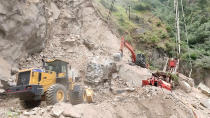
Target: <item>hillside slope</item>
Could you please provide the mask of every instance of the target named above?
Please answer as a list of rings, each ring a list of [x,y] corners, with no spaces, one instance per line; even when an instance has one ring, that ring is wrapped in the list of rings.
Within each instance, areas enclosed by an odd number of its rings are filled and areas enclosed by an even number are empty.
[[[94,91],[94,103],[87,104],[87,103],[72,106],[69,102],[65,103],[59,103],[55,105],[47,106],[43,100],[41,106],[30,109],[25,109],[21,107],[19,99],[14,98],[2,95],[0,90],[0,117],[5,118],[11,117],[18,118],[53,118],[69,118],[67,117],[79,118],[133,118],[137,117],[142,118],[197,118],[197,117],[206,118],[210,117],[210,111],[208,106],[202,104],[202,101],[208,101],[208,96],[203,93],[192,85],[187,86],[190,92],[179,86],[171,92],[162,88],[158,88],[153,86],[143,87],[141,85],[141,81],[151,76],[151,71],[131,64],[130,53],[126,49],[122,60],[118,62],[113,60],[113,54],[119,51],[120,43],[120,37],[117,37],[116,31],[107,24],[98,10],[97,2],[90,0],[79,0],[75,1],[61,0],[48,0],[44,1],[38,0],[29,0],[26,2],[19,0],[10,5],[10,1],[0,1],[0,2],[7,4],[8,10],[12,10],[11,8],[21,5],[21,8],[25,8],[40,10],[39,14],[43,10],[36,8],[40,5],[45,5],[46,14],[40,14],[46,17],[47,21],[46,25],[50,28],[50,36],[46,38],[43,49],[29,54],[24,52],[28,50],[23,47],[27,44],[22,44],[22,51],[16,50],[20,53],[19,57],[12,60],[6,59],[13,56],[9,53],[5,53],[4,60],[1,60],[0,71],[6,71],[5,73],[0,73],[0,75],[5,75],[7,71],[8,79],[14,82],[16,69],[8,69],[8,66],[12,66],[10,62],[16,64],[18,69],[24,69],[34,67],[42,68],[41,58],[46,60],[56,58],[60,58],[70,63],[72,70],[77,78],[77,84],[85,85],[82,87],[91,87]],[[18,30],[15,41],[23,41],[18,38],[22,30]],[[30,24],[20,23],[18,28]],[[9,37],[5,37],[1,40],[7,41]],[[34,41],[29,41],[30,45],[35,44]],[[19,46],[19,42],[12,45],[15,45]],[[84,83],[84,81],[89,81],[89,83]],[[26,38],[26,42],[30,39]],[[32,30],[36,33],[37,30]],[[38,15],[37,18],[42,17]],[[159,57],[157,53],[156,58]],[[38,37],[33,40],[39,39]],[[19,18],[21,16],[15,16]],[[3,51],[7,51],[5,48]]]

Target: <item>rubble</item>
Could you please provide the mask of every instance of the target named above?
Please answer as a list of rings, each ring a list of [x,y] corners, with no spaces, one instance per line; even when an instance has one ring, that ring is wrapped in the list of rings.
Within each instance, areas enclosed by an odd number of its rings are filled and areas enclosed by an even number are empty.
[[[29,16],[29,22],[25,19],[22,20],[29,29],[35,27],[33,31],[21,26],[14,29],[16,31],[21,31],[21,29],[26,29],[16,34],[11,34],[13,38],[17,36],[18,43],[15,39],[10,41],[3,40],[0,44],[0,52],[1,56],[4,54],[8,60],[15,60],[19,56],[21,60],[17,60],[20,69],[22,69],[34,67],[41,68],[41,59],[52,59],[58,57],[66,58],[72,67],[70,77],[76,80],[79,80],[79,84],[84,84],[80,80],[84,80],[86,83],[97,85],[94,89],[96,98],[95,103],[87,104],[82,104],[73,106],[69,103],[61,103],[51,106],[46,106],[44,103],[39,107],[32,109],[24,109],[20,108],[19,99],[3,99],[0,103],[0,117],[7,118],[12,106],[15,108],[11,112],[18,113],[15,117],[28,118],[49,118],[56,117],[63,118],[67,117],[80,118],[134,118],[139,117],[158,118],[167,117],[171,118],[175,117],[184,118],[193,118],[192,108],[188,104],[193,103],[203,110],[197,109],[196,110],[201,113],[197,115],[202,118],[207,118],[209,117],[205,107],[201,107],[199,101],[199,97],[193,95],[194,89],[193,88],[191,93],[187,93],[178,91],[172,92],[156,87],[141,87],[141,80],[151,77],[151,73],[149,70],[133,65],[135,66],[128,65],[125,57],[122,58],[117,52],[120,45],[118,38],[106,25],[96,13],[91,1],[78,0],[73,2],[74,4],[66,0],[58,0],[54,3],[51,3],[56,0],[45,2],[38,0],[31,0],[31,4],[24,10],[24,15]],[[12,77],[9,73],[15,74],[17,69],[11,70],[10,64],[6,70],[9,74],[8,79],[14,80],[14,74]],[[182,80],[184,81],[184,85],[188,87],[194,85],[188,81]],[[71,3],[72,6],[80,5],[80,7],[73,10],[73,7],[69,7]],[[56,32],[50,33],[49,29],[56,29]],[[2,63],[0,63],[0,72],[6,68],[1,68]],[[18,6],[23,6],[16,0],[13,5],[18,2]],[[39,19],[34,22],[33,18],[36,19],[38,14]],[[43,10],[48,15],[44,16]],[[127,54],[123,55],[129,57],[130,56]],[[51,35],[48,37],[44,34]],[[10,34],[10,30],[6,33]],[[34,10],[34,13],[29,13]],[[5,13],[5,11],[1,12],[0,13]],[[48,28],[46,30],[46,24]]]
[[[111,87],[111,92],[116,95],[119,94],[126,92],[131,92],[135,91],[135,88],[117,88]]]
[[[51,110],[51,112],[52,110],[51,115],[55,117],[60,117],[64,111],[64,109],[68,109],[68,108],[64,106],[67,104],[63,103],[58,103],[54,105]]]

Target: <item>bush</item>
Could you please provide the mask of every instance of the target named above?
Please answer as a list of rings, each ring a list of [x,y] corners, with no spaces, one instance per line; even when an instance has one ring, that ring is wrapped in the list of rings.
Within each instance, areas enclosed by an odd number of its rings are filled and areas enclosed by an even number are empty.
[[[167,38],[167,34],[163,32],[160,34],[160,38],[163,39]]]
[[[157,27],[160,27],[161,26],[161,22],[157,22]]]
[[[110,5],[107,1],[106,3],[106,0],[100,0],[100,2],[106,9],[110,9],[111,7],[111,3]],[[112,11],[115,12],[117,11],[117,8],[115,7],[113,7]]]
[[[134,6],[134,9],[140,11],[151,10],[149,5],[141,2],[142,3],[138,3],[138,4]]]

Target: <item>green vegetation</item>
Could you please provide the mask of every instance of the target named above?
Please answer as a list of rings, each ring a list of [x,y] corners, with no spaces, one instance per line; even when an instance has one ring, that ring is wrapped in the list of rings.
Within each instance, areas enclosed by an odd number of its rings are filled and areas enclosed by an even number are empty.
[[[176,30],[175,25],[174,0],[122,0],[115,2],[114,11],[113,9],[111,19],[118,29],[121,35],[126,35],[126,40],[134,44],[137,44],[136,50],[142,50],[141,46],[144,45],[163,50],[166,53],[170,56],[176,56],[175,48]],[[186,24],[187,25],[189,44],[189,46],[187,42],[187,37],[185,36],[184,19],[182,16],[181,4],[179,4],[181,36],[181,54],[180,56],[182,60],[187,60],[191,59],[195,67],[210,68],[210,0],[183,0]],[[111,6],[111,0],[96,0],[99,2],[108,10]],[[130,7],[130,18],[129,15],[129,5]],[[182,2],[179,0],[179,3]]]
[[[187,55],[190,55],[190,59],[192,59],[194,63],[195,66],[198,66],[208,68],[206,67],[207,65],[209,69],[210,68],[210,64],[202,64],[209,62],[210,54],[210,1],[206,0],[194,0],[196,1],[183,0],[184,10],[185,14],[185,18],[188,32],[189,45],[187,43],[187,37],[185,36],[184,27],[184,18],[182,17],[181,4],[179,4],[180,15],[181,21],[180,20],[181,34],[181,40],[182,40],[181,44],[182,50],[182,54],[181,56],[183,60],[189,60],[189,56]],[[173,6],[173,1],[163,0],[156,0],[156,2],[153,1],[155,0],[144,0],[142,1],[153,6],[154,8],[152,9],[153,13],[160,17],[160,19],[167,25],[166,29],[172,42],[175,42],[175,35],[176,31],[174,26],[175,22]],[[188,46],[189,46],[190,50],[189,51],[187,50]]]

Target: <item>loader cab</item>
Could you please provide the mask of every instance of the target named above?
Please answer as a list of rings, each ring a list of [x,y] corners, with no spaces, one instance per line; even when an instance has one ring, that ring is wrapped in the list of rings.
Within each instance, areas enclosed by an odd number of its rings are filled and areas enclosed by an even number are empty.
[[[45,66],[44,67],[46,71],[52,71],[56,72],[56,77],[63,78],[68,78],[68,63],[64,61],[56,59],[57,60],[52,60],[45,62]]]

